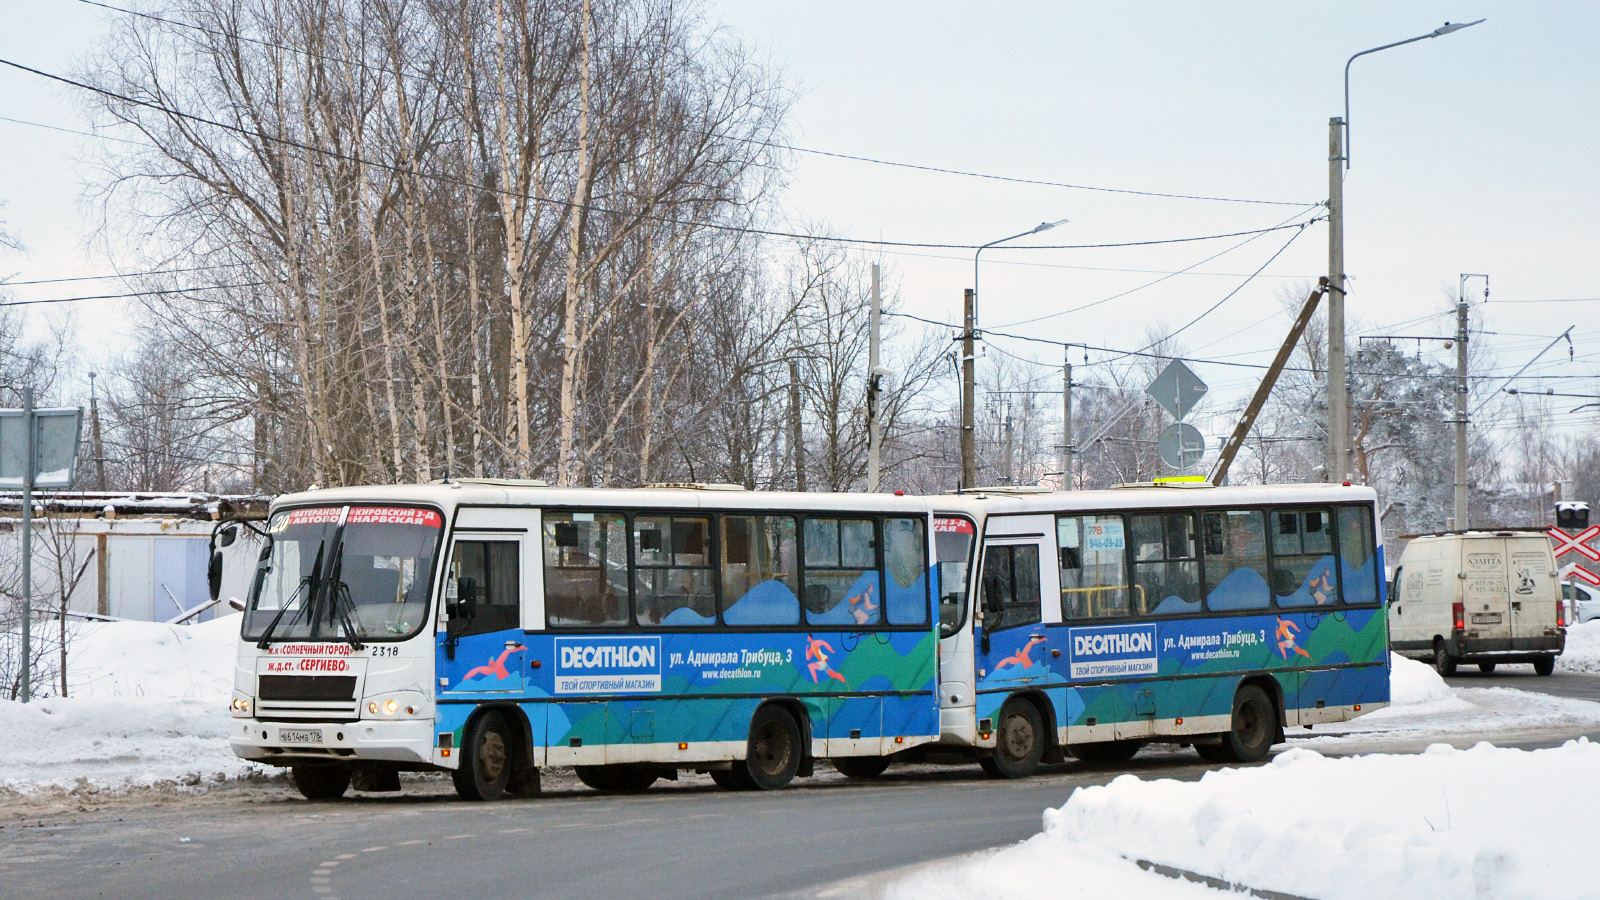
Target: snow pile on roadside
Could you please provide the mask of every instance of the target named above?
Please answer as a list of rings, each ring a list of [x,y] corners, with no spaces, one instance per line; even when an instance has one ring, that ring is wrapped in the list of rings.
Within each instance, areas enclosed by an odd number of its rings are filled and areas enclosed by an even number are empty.
[[[1594,674],[1600,674],[1600,618],[1581,624],[1567,626],[1565,649],[1557,659],[1557,669],[1565,671]]]
[[[1460,698],[1431,666],[1391,653],[1390,706],[1363,715],[1355,723],[1411,718],[1472,709],[1472,704]]]
[[[264,770],[234,757],[226,741],[231,722],[228,710],[240,621],[237,614],[197,625],[176,626],[135,622],[92,623],[81,628],[68,653],[69,697],[46,698],[26,705],[0,700],[0,788],[24,793],[42,787],[114,789],[159,784],[197,785],[207,781],[240,777]]]
[[[1198,782],[1148,781],[1125,775],[1107,785],[1078,789],[1062,808],[1045,813],[1045,832],[1027,843],[1041,856],[1075,855],[1081,844],[1206,875],[1238,885],[1330,900],[1434,897],[1521,898],[1594,896],[1586,830],[1573,825],[1592,820],[1600,802],[1600,782],[1572,775],[1600,768],[1600,746],[1581,738],[1556,749],[1525,751],[1480,744],[1466,751],[1436,744],[1420,755],[1374,755],[1332,759],[1306,749],[1288,750],[1263,767],[1210,772]]]
[[[70,697],[220,698],[225,705],[231,693],[242,614],[234,614],[193,625],[174,625],[140,622],[99,622],[83,624],[69,646],[68,683]]]

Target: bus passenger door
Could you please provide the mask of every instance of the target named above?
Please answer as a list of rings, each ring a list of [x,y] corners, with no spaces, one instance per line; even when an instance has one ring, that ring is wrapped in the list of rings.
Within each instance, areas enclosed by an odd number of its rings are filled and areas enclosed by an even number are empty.
[[[1058,656],[1061,648],[1053,646],[1056,638],[1046,626],[1059,620],[1059,606],[1042,604],[1043,596],[1059,596],[1059,575],[1055,567],[1054,521],[1052,516],[991,517],[987,523],[979,588],[982,623],[977,642],[978,691],[991,695],[987,703],[980,701],[979,717],[992,717],[1007,692],[1031,685],[1043,686],[1048,682],[1052,656]]]
[[[521,693],[525,688],[528,650],[522,624],[524,558],[526,529],[512,527],[510,519],[517,514],[510,510],[466,509],[459,513],[447,560],[443,605],[446,626],[439,638],[437,665],[440,695],[459,693]]]

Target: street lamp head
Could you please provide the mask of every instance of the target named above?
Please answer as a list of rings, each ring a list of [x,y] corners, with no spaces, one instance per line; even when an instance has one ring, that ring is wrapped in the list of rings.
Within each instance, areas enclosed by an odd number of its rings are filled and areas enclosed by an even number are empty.
[[[1434,30],[1431,34],[1431,38],[1446,35],[1467,28],[1485,21],[1485,19],[1480,19],[1475,21],[1467,23],[1453,23],[1447,22],[1439,28]]]
[[[1069,221],[1067,218],[1052,222],[1042,222],[1029,233],[1037,234],[1051,229]]]

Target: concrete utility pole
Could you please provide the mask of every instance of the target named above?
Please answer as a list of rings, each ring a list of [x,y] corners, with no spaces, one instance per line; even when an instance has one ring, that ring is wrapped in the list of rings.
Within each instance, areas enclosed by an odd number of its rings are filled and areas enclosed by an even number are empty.
[[[25,704],[31,700],[31,607],[32,597],[31,566],[32,542],[32,514],[34,471],[37,458],[37,430],[34,418],[34,388],[26,387],[22,389],[24,406],[25,448],[26,455],[22,475],[23,484],[22,499],[21,573],[23,588],[21,619],[21,673],[20,700]]]
[[[789,373],[790,377],[789,392],[790,448],[795,475],[795,490],[801,492],[807,491],[805,477],[801,409],[801,396],[798,360],[792,357],[789,360]]]
[[[880,419],[881,391],[880,355],[881,319],[880,269],[877,263],[871,265],[871,288],[869,330],[868,406],[868,436],[869,440],[868,457],[867,492],[878,492],[880,485],[880,465],[882,432]]]
[[[1006,401],[1002,429],[1003,462],[1002,471],[1002,483],[1009,485],[1014,483],[1013,452],[1013,441],[1014,435],[1011,403]]]
[[[1329,120],[1328,279],[1328,371],[1327,375],[1328,449],[1326,480],[1336,482],[1347,480],[1349,471],[1349,398],[1346,377],[1344,236],[1342,184],[1345,164],[1342,148],[1344,119],[1334,117]]]
[[[1063,370],[1063,436],[1062,467],[1064,491],[1074,490],[1073,481],[1072,407],[1072,366],[1070,361],[1064,361]],[[1063,353],[1071,353],[1068,348]]]
[[[974,431],[975,423],[975,307],[975,290],[967,289],[964,293],[964,322],[962,343],[961,447],[961,489],[972,489],[977,483]]]

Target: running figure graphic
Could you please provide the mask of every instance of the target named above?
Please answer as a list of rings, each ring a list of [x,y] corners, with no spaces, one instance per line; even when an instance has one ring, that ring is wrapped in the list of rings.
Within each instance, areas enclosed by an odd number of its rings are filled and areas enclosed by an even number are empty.
[[[849,598],[848,602],[851,607],[851,612],[858,625],[867,625],[873,618],[872,613],[878,609],[878,605],[870,602],[875,585],[868,584],[863,592]]]
[[[482,675],[494,675],[496,679],[502,680],[511,676],[505,666],[505,661],[512,653],[528,649],[523,645],[519,643],[506,647],[498,658],[489,659],[486,665],[473,668],[468,671],[463,678],[463,682]]]
[[[809,663],[807,667],[815,684],[819,682],[819,672],[826,673],[829,677],[848,685],[846,678],[830,667],[827,654],[824,649],[828,652],[833,652],[832,646],[824,640],[815,638],[809,633],[807,639],[808,645],[805,656],[809,660],[816,660]]]
[[[1046,642],[1047,638],[1042,635],[1035,634],[1015,653],[997,662],[991,671],[996,672],[1008,666],[1015,666],[1025,669],[1030,668],[1034,664],[1030,655],[1033,648]]]
[[[1293,632],[1297,632],[1301,629],[1291,621],[1278,617],[1277,622],[1276,635],[1278,639],[1277,645],[1280,653],[1284,659],[1288,658],[1290,648],[1298,655],[1311,659],[1311,655],[1305,650],[1297,645]]]

